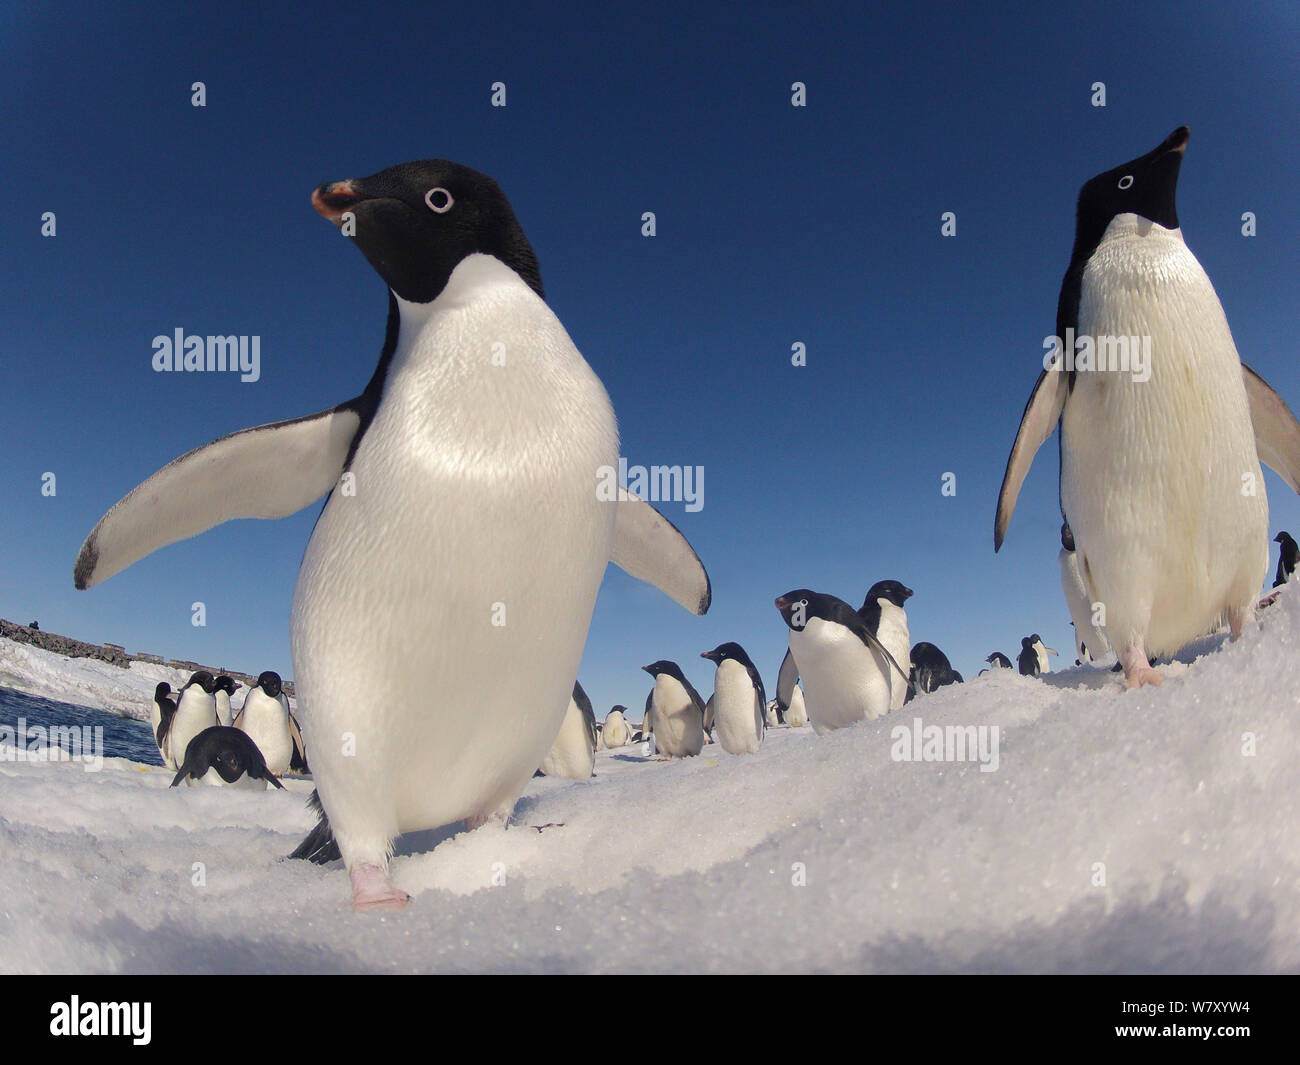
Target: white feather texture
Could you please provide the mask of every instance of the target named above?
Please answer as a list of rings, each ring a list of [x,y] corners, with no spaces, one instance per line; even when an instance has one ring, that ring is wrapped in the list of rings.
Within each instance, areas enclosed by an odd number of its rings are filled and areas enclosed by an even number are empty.
[[[1214,288],[1178,232],[1128,214],[1115,217],[1083,273],[1078,328],[1080,336],[1151,336],[1151,377],[1142,383],[1125,371],[1079,372],[1063,415],[1062,501],[1074,535],[1082,577],[1092,600],[1105,606],[1104,634],[1122,658],[1131,649],[1164,656],[1217,626],[1228,610],[1249,614],[1268,566],[1268,510],[1239,358]],[[1253,483],[1253,495],[1243,492],[1243,481]]]
[[[891,668],[876,650],[868,648],[856,634],[844,626],[812,616],[802,630],[790,630],[789,644],[797,662],[809,718],[817,735],[864,720],[872,720],[888,712],[891,700]]]
[[[236,720],[235,727],[246,733],[258,747],[270,772],[277,777],[288,773],[293,751],[293,744],[289,726],[289,710],[287,700],[282,694],[276,698],[269,697],[260,687],[254,686],[249,690]]]
[[[580,781],[587,780],[593,775],[595,751],[591,744],[585,719],[576,701],[571,696],[558,734],[540,767],[542,773],[548,776],[557,776]]]
[[[801,685],[796,684],[793,690],[788,707],[784,715],[785,723],[792,727],[802,727],[808,724],[808,716],[803,691]]]
[[[877,599],[881,612],[876,636],[904,671],[910,670],[910,636],[907,617],[905,609],[885,599]],[[903,707],[908,687],[891,667],[889,671],[891,687],[890,709],[894,710]]]
[[[605,719],[601,733],[603,746],[607,749],[615,749],[625,746],[631,739],[631,731],[622,712],[616,709],[610,712]]]
[[[197,684],[190,684],[179,696],[175,713],[166,739],[169,757],[177,769],[184,764],[186,752],[191,741],[201,732],[218,724],[214,697]]]
[[[459,263],[440,298],[425,306],[400,302],[401,332],[379,409],[354,458],[355,497],[335,492],[322,513],[301,565],[292,609],[291,636],[302,719],[320,795],[345,862],[382,863],[397,833],[508,812],[555,739],[568,705],[601,576],[610,555],[616,507],[596,500],[596,469],[617,463],[617,429],[607,393],[545,303],[509,268],[489,256],[473,255]],[[504,345],[505,366],[492,362],[495,344]]]
[[[688,692],[677,679],[663,672],[656,676],[653,692],[653,714],[654,742],[657,751],[669,757],[692,757],[698,755],[704,746],[703,718],[702,709],[696,707]]]
[[[745,667],[732,659],[725,659],[717,666],[713,699],[715,731],[718,741],[729,754],[756,753],[762,741],[765,725],[765,706]]]

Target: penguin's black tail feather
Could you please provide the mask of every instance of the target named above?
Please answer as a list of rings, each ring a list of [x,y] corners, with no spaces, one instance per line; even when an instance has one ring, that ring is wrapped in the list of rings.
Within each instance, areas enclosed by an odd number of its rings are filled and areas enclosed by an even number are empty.
[[[341,855],[326,814],[320,802],[318,792],[314,790],[309,800],[309,806],[319,817],[319,822],[289,857],[293,859],[303,859],[318,865],[341,859]]]

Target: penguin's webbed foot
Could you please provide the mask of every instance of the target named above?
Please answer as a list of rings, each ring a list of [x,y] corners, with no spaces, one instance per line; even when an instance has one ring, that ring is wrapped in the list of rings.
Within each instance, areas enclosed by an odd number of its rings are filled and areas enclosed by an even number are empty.
[[[352,906],[355,911],[382,910],[400,910],[410,902],[410,895],[394,886],[391,882],[384,866],[373,863],[360,863],[348,869],[353,893]]]
[[[1162,675],[1150,665],[1144,650],[1140,648],[1131,648],[1119,654],[1119,660],[1124,670],[1127,689],[1135,689],[1145,685],[1160,686],[1163,681]]]

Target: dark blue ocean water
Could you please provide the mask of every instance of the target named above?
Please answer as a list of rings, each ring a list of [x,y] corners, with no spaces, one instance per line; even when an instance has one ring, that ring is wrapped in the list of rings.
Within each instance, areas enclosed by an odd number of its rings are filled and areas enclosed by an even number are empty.
[[[34,726],[86,726],[103,728],[104,757],[119,757],[153,765],[163,765],[147,722],[126,719],[104,711],[55,701],[0,688],[0,724],[16,730],[21,717],[29,729]]]

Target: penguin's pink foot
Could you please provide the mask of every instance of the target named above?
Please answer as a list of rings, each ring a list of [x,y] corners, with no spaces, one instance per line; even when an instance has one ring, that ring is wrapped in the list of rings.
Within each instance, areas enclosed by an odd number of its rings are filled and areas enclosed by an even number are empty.
[[[349,872],[353,893],[352,908],[358,911],[377,910],[400,910],[410,902],[409,894],[393,886],[384,867],[373,863],[361,863],[350,868]]]
[[[1131,648],[1119,654],[1120,662],[1124,670],[1127,688],[1132,689],[1147,685],[1158,686],[1162,685],[1163,677],[1150,664],[1144,651],[1139,648]]]
[[[1255,618],[1255,608],[1252,604],[1241,608],[1230,608],[1227,613],[1230,630],[1234,641],[1240,638],[1248,624],[1253,631],[1258,628]]]

